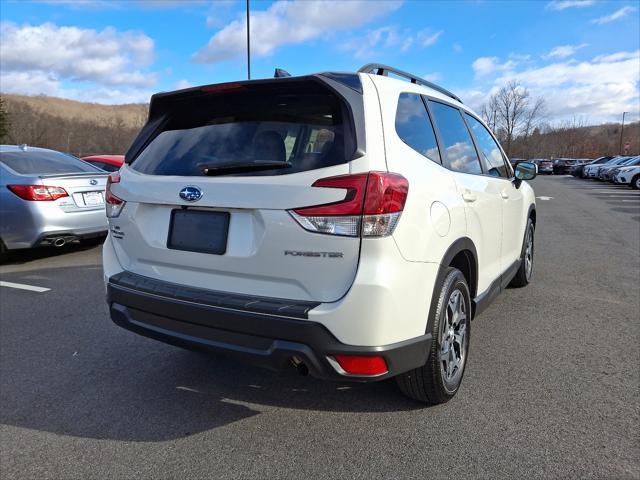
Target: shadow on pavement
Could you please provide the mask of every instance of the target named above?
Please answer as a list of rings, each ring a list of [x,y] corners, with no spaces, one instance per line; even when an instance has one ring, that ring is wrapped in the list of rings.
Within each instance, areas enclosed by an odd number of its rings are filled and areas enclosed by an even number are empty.
[[[319,381],[292,373],[266,371],[203,354],[170,348],[161,360],[150,355],[138,364],[120,369],[112,359],[90,366],[86,376],[60,368],[54,369],[48,382],[38,385],[13,385],[10,397],[3,393],[1,420],[3,424],[76,437],[130,441],[164,441],[206,431],[257,415],[274,408],[344,412],[381,412],[419,409],[423,406],[402,397],[393,382],[364,385],[344,385]],[[21,389],[36,389],[37,396]]]
[[[389,412],[425,408],[422,404],[404,398],[393,381],[368,384],[345,384],[326,382],[298,375],[294,370],[273,372],[212,355],[184,350],[133,334],[114,325],[108,316],[100,272],[74,267],[54,270],[63,286],[45,294],[48,301],[34,303],[28,292],[13,292],[10,302],[3,303],[0,323],[0,420],[2,424],[77,437],[131,441],[164,441],[206,431],[277,409],[338,412]],[[73,285],[64,280],[71,276],[82,283],[85,294],[78,296]],[[19,318],[26,309],[30,310],[29,317]],[[54,273],[44,269],[43,275]]]
[[[39,247],[31,249],[25,249],[13,250],[5,253],[5,257],[0,261],[0,265],[22,265],[37,260],[65,255],[71,253],[85,251],[96,247],[104,242],[103,238],[84,241],[80,243],[72,243],[59,247]]]

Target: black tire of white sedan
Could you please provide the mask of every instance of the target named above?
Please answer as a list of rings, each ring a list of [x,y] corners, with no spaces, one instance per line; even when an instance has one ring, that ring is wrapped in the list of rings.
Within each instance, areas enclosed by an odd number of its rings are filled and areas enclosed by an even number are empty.
[[[523,242],[520,266],[516,274],[509,284],[509,287],[514,288],[519,288],[527,286],[530,282],[532,277],[535,246],[534,242],[535,236],[535,226],[532,220],[528,219],[527,225]]]
[[[429,322],[433,339],[429,356],[425,365],[397,376],[396,379],[399,389],[410,398],[432,405],[444,403],[453,398],[460,386],[467,361],[470,336],[471,304],[468,284],[462,272],[454,268],[447,268],[441,286],[436,307]]]
[[[634,176],[631,181],[630,184],[631,188],[636,189],[640,189],[640,174]]]
[[[7,249],[1,238],[0,241],[0,263],[2,263],[6,260],[8,256]]]

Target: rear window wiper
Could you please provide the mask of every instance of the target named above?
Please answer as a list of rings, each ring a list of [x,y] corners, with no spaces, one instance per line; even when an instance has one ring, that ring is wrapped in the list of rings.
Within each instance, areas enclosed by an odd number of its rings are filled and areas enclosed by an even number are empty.
[[[285,161],[256,160],[249,162],[239,162],[217,163],[208,164],[206,163],[196,165],[202,173],[209,176],[252,171],[257,170],[268,170],[273,169],[288,168],[292,167],[292,163]]]

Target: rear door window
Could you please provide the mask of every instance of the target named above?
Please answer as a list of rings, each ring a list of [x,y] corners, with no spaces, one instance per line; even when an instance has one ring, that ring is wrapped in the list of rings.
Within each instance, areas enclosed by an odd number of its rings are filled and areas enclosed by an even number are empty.
[[[48,151],[28,150],[26,151],[0,152],[0,162],[19,174],[32,175],[60,174],[77,173],[100,173],[99,169],[89,164],[69,155],[54,151]]]
[[[354,141],[343,104],[333,94],[287,94],[260,95],[238,94],[202,100],[191,109],[171,116],[160,134],[155,137],[132,163],[132,168],[146,174],[192,176],[203,175],[203,166],[236,163],[247,163],[265,161],[290,163],[289,168],[285,168],[237,173],[232,175],[272,175],[287,174],[321,168],[348,162],[353,154]]]
[[[494,176],[508,178],[510,172],[505,164],[502,153],[497,143],[487,129],[475,118],[469,114],[465,113],[468,124],[474,134],[480,154],[487,168],[487,173]]]
[[[401,140],[413,149],[429,159],[438,163],[441,161],[435,134],[428,114],[420,94],[402,93],[399,98],[396,114],[395,127],[397,133]]]
[[[481,174],[482,170],[480,164],[470,133],[458,109],[439,102],[429,100],[429,106],[443,143],[443,165],[451,170],[464,173],[477,174]]]

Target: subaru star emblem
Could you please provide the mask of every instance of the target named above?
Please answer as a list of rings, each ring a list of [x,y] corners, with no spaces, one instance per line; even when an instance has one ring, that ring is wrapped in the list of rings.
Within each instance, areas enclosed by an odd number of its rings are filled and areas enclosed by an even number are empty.
[[[99,182],[95,179],[92,179],[89,181],[90,185],[97,185],[98,183]]]
[[[190,202],[194,202],[199,200],[203,196],[201,189],[195,186],[186,186],[179,192],[179,196],[183,199]]]

